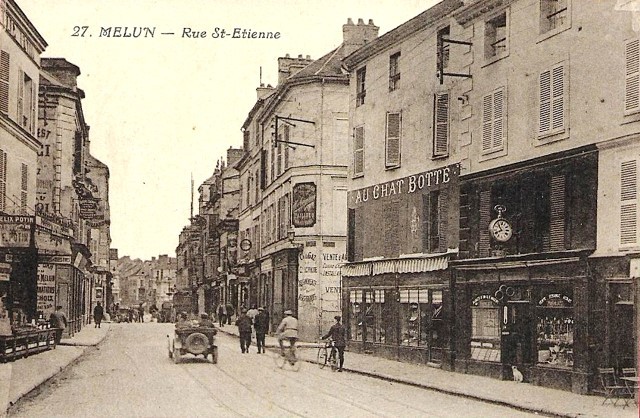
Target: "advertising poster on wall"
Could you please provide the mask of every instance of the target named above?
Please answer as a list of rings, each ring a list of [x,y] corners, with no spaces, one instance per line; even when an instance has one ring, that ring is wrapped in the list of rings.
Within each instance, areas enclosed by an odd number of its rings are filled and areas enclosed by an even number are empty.
[[[48,318],[51,313],[55,311],[55,297],[56,281],[55,277],[56,269],[56,264],[38,264],[37,271],[37,311],[43,314],[43,318]]]

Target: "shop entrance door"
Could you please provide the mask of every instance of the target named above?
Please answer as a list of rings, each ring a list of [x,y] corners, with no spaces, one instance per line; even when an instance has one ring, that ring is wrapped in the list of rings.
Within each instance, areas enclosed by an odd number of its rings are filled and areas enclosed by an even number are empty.
[[[513,378],[512,366],[516,365],[521,372],[524,364],[531,364],[532,352],[532,309],[529,301],[510,301],[503,305],[502,310],[501,344],[502,350],[501,356],[503,368],[503,379],[508,380]]]
[[[616,326],[612,327],[613,335],[612,341],[613,345],[614,364],[619,368],[626,368],[635,367],[634,351],[633,322],[633,304],[629,303],[616,303],[614,306],[614,317],[616,322]]]

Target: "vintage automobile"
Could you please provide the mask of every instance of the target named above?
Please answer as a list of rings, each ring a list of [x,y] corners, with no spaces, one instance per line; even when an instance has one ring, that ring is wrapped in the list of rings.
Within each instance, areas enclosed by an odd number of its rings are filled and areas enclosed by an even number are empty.
[[[217,332],[215,328],[201,326],[195,322],[185,326],[176,327],[173,337],[168,334],[168,355],[177,364],[184,354],[191,354],[196,356],[202,355],[206,360],[210,354],[213,365],[218,363],[218,348],[215,344],[215,336]]]

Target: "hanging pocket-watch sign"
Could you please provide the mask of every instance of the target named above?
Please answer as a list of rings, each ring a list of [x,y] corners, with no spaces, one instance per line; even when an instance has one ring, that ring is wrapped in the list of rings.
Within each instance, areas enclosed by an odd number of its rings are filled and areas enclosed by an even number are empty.
[[[489,225],[489,231],[491,235],[496,241],[501,242],[506,242],[511,239],[513,233],[513,229],[511,224],[508,220],[503,217],[503,212],[506,212],[506,208],[502,205],[495,205],[494,210],[498,212],[497,218],[491,221]]]

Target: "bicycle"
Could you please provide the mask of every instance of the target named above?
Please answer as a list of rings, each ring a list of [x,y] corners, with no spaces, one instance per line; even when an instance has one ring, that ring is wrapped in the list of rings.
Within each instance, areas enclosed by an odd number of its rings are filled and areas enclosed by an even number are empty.
[[[335,342],[329,338],[328,340],[324,342],[324,345],[319,347],[317,355],[317,363],[321,369],[325,367],[328,363],[330,366],[332,371],[336,371],[338,367],[337,362],[337,350],[335,346]]]
[[[297,371],[300,369],[301,363],[299,359],[297,358],[295,345],[293,345],[289,341],[289,347],[285,347],[283,352],[276,352],[274,359],[278,367],[282,369],[288,365],[292,370]]]

